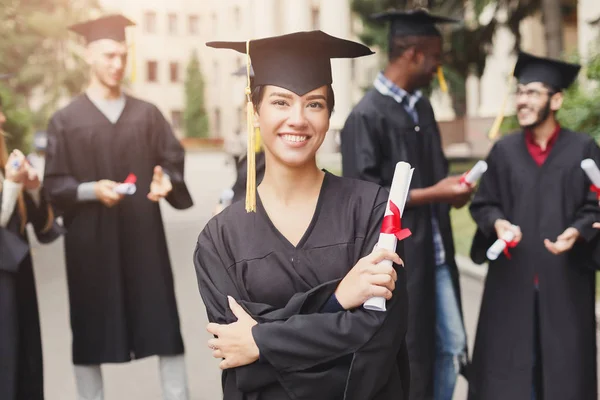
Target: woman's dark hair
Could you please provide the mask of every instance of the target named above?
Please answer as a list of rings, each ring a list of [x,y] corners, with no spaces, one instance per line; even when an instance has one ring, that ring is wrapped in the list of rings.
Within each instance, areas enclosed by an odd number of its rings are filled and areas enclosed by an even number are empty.
[[[258,110],[263,99],[265,85],[253,87],[251,94],[251,99],[254,106],[256,110]],[[327,93],[326,98],[327,96],[326,104],[330,118],[334,110],[335,102],[334,92],[331,85],[327,85]]]

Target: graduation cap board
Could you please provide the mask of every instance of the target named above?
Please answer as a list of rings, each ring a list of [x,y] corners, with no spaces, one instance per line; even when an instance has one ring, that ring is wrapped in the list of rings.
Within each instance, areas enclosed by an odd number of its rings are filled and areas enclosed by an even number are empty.
[[[519,52],[518,59],[515,68],[514,75],[521,84],[528,84],[534,82],[540,82],[556,90],[561,91],[569,87],[575,80],[581,68],[580,65],[568,63],[562,61],[546,58],[539,57],[523,52]]]
[[[333,83],[331,64],[330,60],[334,58],[354,58],[374,54],[369,48],[359,43],[331,36],[319,30],[315,30],[240,42],[213,41],[205,44],[210,47],[234,50],[247,55],[246,75],[247,79],[246,95],[247,99],[247,123],[248,135],[246,208],[248,212],[255,211],[256,205],[256,183],[255,160],[255,138],[253,126],[254,109],[251,100],[250,76],[251,68],[254,69],[254,86],[274,85],[289,90],[301,96],[320,87]]]
[[[404,11],[400,10],[391,10],[380,13],[374,14],[370,17],[379,22],[390,22],[389,37],[420,36],[440,36],[441,34],[436,25],[439,24],[453,24],[461,22],[456,19],[430,14],[427,10],[421,9]]]
[[[88,44],[101,39],[109,39],[121,42],[125,41],[126,37],[125,32],[126,27],[135,25],[136,24],[122,15],[114,14],[76,24],[69,27],[70,30],[84,37]]]

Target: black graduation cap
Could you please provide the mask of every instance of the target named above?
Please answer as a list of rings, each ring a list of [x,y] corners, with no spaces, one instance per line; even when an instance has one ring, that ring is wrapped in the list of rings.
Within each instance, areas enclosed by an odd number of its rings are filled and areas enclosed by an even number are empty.
[[[87,43],[103,39],[109,39],[121,42],[126,40],[125,31],[126,27],[135,25],[135,23],[119,14],[105,16],[97,19],[76,24],[69,27],[70,30],[79,34],[85,38]]]
[[[400,10],[390,10],[372,15],[371,18],[379,22],[390,22],[390,28],[389,37],[424,36],[441,36],[440,32],[437,28],[435,24],[459,23],[460,21],[456,19],[430,14],[427,10],[421,9],[404,11]]]
[[[255,86],[264,85],[273,85],[287,89],[299,95],[303,95],[317,88],[332,83],[331,58],[353,58],[373,54],[369,48],[359,43],[331,36],[321,31],[315,31],[299,32],[285,35],[253,40],[249,42],[249,53],[255,73],[254,82]],[[246,53],[246,42],[228,42],[216,41],[206,43],[208,47],[232,49],[241,53]]]
[[[568,88],[575,80],[581,68],[580,65],[568,63],[562,61],[539,57],[523,52],[519,52],[516,66],[515,67],[514,75],[521,84],[528,84],[534,82],[540,82],[547,85],[556,90],[562,90]]]

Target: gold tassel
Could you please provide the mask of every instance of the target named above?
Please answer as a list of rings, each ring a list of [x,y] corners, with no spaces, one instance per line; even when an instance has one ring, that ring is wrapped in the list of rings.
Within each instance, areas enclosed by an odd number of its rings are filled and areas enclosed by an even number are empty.
[[[449,92],[448,91],[448,86],[444,76],[443,70],[441,66],[439,66],[437,72],[437,76],[441,91],[445,93]]]
[[[491,140],[495,140],[498,137],[502,123],[504,119],[506,106],[509,98],[514,77],[514,67],[512,72],[509,76],[507,82],[507,88],[501,107],[497,116],[488,134],[488,138]]]
[[[254,148],[256,153],[260,152],[262,148],[261,136],[259,127],[255,127],[254,129],[255,141],[255,146]]]
[[[255,159],[255,146],[254,113],[254,109],[251,98],[250,71],[251,66],[250,49],[250,42],[249,39],[246,43],[247,65],[247,85],[245,89],[247,100],[247,174],[246,197],[246,212],[256,212],[256,182]]]

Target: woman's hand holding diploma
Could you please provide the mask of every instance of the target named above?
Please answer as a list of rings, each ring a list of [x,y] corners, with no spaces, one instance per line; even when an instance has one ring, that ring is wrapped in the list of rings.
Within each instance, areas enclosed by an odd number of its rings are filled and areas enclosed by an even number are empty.
[[[340,283],[335,293],[337,300],[343,308],[347,310],[359,307],[366,301],[373,297],[384,297],[387,301],[391,299],[397,278],[397,274],[392,265],[379,264],[384,260],[389,260],[399,265],[403,264],[401,259],[395,252],[382,249],[376,249],[369,255],[361,259],[357,263],[344,278]]]

